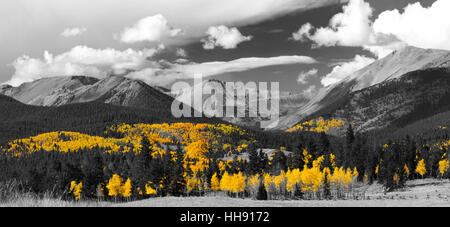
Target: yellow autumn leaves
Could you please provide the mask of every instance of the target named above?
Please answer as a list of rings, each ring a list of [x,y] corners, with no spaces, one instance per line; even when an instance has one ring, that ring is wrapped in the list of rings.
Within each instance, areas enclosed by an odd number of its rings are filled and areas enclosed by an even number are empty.
[[[353,172],[351,169],[344,170],[344,167],[336,168],[332,171],[328,168],[321,169],[317,166],[310,168],[306,167],[303,170],[297,169],[286,171],[288,172],[281,171],[280,175],[276,176],[272,176],[269,174],[264,174],[263,181],[267,191],[276,194],[282,194],[286,192],[290,193],[295,191],[297,188],[304,192],[316,193],[327,184],[336,189],[348,189],[351,183],[356,182],[358,175],[356,168]]]
[[[246,177],[241,173],[243,172],[236,173],[238,174],[229,175],[228,172],[225,172],[222,177],[220,181],[220,189],[223,191],[227,191],[233,193],[239,193],[244,192],[246,184]]]
[[[7,151],[15,156],[19,156],[23,153],[33,153],[41,150],[48,151],[57,151],[65,153],[70,152],[78,152],[87,149],[91,150],[97,148],[109,153],[121,152],[137,151],[138,143],[123,139],[105,138],[96,136],[92,136],[75,132],[53,132],[47,133],[25,139],[16,140],[9,142]]]
[[[70,187],[70,192],[72,192],[74,196],[75,200],[80,200],[83,186],[82,182],[78,183],[76,181],[72,181]]]
[[[295,126],[290,129],[286,130],[286,132],[306,131],[315,132],[325,132],[325,133],[331,130],[332,129],[339,129],[345,125],[345,121],[335,119],[327,120],[323,120],[325,119],[321,117],[319,118],[320,119],[307,121]]]
[[[328,168],[322,168],[322,163],[324,159],[323,156],[313,161],[313,166],[310,168],[306,165],[301,169],[288,170],[287,172],[281,171],[279,175],[273,175],[269,174],[246,176],[240,172],[234,174],[230,174],[225,171],[220,180],[217,174],[214,174],[211,180],[210,186],[212,191],[223,191],[238,194],[247,191],[252,195],[256,194],[260,184],[263,184],[268,193],[274,197],[280,195],[293,194],[297,189],[305,193],[313,194],[324,189],[325,185],[329,185],[330,188],[336,190],[343,190],[350,189],[352,184],[356,182],[359,174],[356,168],[352,170],[350,169],[344,170],[344,167],[335,167],[333,171]],[[310,155],[306,155],[306,159],[311,157]]]
[[[424,159],[423,159],[419,161],[416,168],[415,172],[422,176],[422,177],[427,173],[426,166]]]
[[[129,198],[132,194],[132,189],[131,180],[127,179],[125,183],[123,183],[123,179],[118,175],[114,174],[106,186],[108,190],[108,195],[114,197],[122,196],[124,198]]]

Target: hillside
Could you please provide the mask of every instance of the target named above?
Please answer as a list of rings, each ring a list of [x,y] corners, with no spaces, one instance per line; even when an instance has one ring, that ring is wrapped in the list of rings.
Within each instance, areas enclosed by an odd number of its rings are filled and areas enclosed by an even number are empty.
[[[407,47],[403,49],[395,52],[382,59],[377,61],[349,76],[340,83],[321,89],[315,97],[305,105],[298,109],[295,113],[282,118],[279,128],[286,129],[294,125],[303,120],[322,115],[331,115],[338,108],[348,102],[356,94],[364,94],[364,92],[358,93],[356,92],[371,88],[365,92],[382,94],[382,90],[376,92],[375,89],[382,88],[387,84],[381,85],[385,82],[390,81],[397,81],[412,72],[425,72],[429,69],[446,69],[450,67],[450,51],[423,49],[412,47]],[[377,124],[382,127],[388,125],[392,121],[403,116],[398,112],[391,118],[385,115],[384,117],[390,118],[387,122],[383,122],[383,117],[377,119],[378,123],[368,122],[359,129],[369,130]],[[368,111],[354,113],[359,115],[353,117],[363,121],[372,118],[376,113]],[[416,98],[422,95],[431,96],[437,92],[429,89],[433,89],[433,87],[422,87],[420,94],[415,94]],[[338,115],[343,117],[354,112],[347,111]],[[395,94],[395,91],[391,91],[390,96],[404,96],[401,94]],[[431,77],[428,84],[433,84],[432,80],[440,78],[435,77]],[[367,97],[362,97],[367,104]],[[399,103],[407,100],[398,100]],[[383,110],[378,110],[377,113],[383,112]],[[369,116],[362,116],[367,113]],[[426,94],[430,91],[430,95]]]
[[[0,143],[8,141],[12,139],[22,138],[52,131],[73,131],[85,133],[93,135],[103,135],[105,128],[114,124],[125,123],[151,123],[174,122],[221,122],[221,120],[205,118],[198,118],[178,119],[173,117],[169,109],[164,108],[140,109],[132,107],[124,107],[98,102],[92,102],[73,104],[55,107],[42,107],[23,104],[7,96],[0,95],[0,127]]]
[[[384,128],[389,126],[393,128],[401,128],[416,121],[450,110],[450,95],[449,91],[450,87],[450,71],[446,69],[428,69],[409,73],[398,79],[393,79],[347,95],[340,102],[336,102],[335,105],[317,112],[310,117],[323,116],[331,118],[345,119],[355,123],[356,130],[361,131],[367,131]]]

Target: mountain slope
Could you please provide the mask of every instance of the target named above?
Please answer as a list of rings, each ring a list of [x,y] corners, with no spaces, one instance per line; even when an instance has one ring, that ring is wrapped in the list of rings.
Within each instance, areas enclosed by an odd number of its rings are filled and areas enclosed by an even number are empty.
[[[0,94],[7,95],[27,104],[42,106],[59,106],[69,104],[90,102],[95,101],[122,106],[145,108],[168,108],[173,100],[171,97],[148,85],[141,81],[133,80],[118,76],[113,76],[100,80],[88,77],[77,76],[73,77],[54,77],[37,80],[29,83],[25,83],[16,88],[6,86],[0,87]]]
[[[58,104],[60,101],[58,99],[64,94],[72,92],[76,90],[81,87],[91,85],[96,83],[99,79],[94,78],[79,76],[74,76],[70,77],[56,77],[44,78],[36,80],[32,82],[22,84],[18,87],[4,86],[0,87],[0,94],[3,94],[12,97],[20,102],[32,105],[45,106],[50,106]]]
[[[353,93],[384,82],[401,78],[406,74],[415,71],[437,68],[450,68],[450,51],[438,50],[428,50],[412,47],[407,47],[399,51],[397,51],[382,59],[373,63],[370,65],[349,76],[341,82],[326,88],[321,89],[318,93],[309,103],[298,109],[295,113],[282,118],[278,129],[286,129],[291,127],[304,119],[315,117],[321,114],[328,114],[348,101],[352,93]]]
[[[205,105],[209,101],[213,100],[214,103],[218,102],[223,104],[222,114],[226,115],[227,101],[233,100],[234,105],[229,107],[234,110],[234,117],[224,117],[224,120],[235,124],[253,127],[259,127],[259,123],[265,119],[261,114],[258,108],[258,101],[271,101],[269,100],[264,100],[264,96],[260,96],[260,98],[247,94],[246,95],[236,92],[245,90],[241,85],[246,86],[246,84],[239,84],[235,82],[234,91],[228,91],[226,88],[226,82],[215,80],[207,80],[186,89],[172,92],[172,96],[181,102],[190,105],[192,105],[195,95],[202,94],[193,92],[196,91],[198,92],[202,89],[208,89],[209,86],[215,91],[210,95],[204,95],[200,98]],[[286,116],[295,112],[295,110],[304,105],[309,101],[309,98],[302,94],[295,94],[287,92],[280,92],[280,116]],[[245,107],[245,117],[237,117],[237,107]],[[258,87],[254,88],[248,87],[248,91],[257,92],[255,93],[261,95],[262,91]],[[220,112],[212,110],[208,114],[213,115]],[[218,101],[216,97],[216,93],[219,97],[223,97],[223,101]],[[197,108],[197,112],[202,110]],[[258,117],[249,117],[253,115]]]
[[[169,109],[162,108],[146,109],[140,109],[133,107],[125,107],[97,102],[79,103],[53,107],[47,107],[27,105],[4,95],[0,95],[0,135],[0,144],[10,140],[32,136],[42,133],[54,131],[73,131],[85,133],[92,135],[102,135],[106,127],[116,124],[125,123],[131,124],[138,123],[154,123],[187,122],[224,123],[217,119],[195,118],[174,118]]]
[[[334,118],[345,119],[355,123],[356,130],[361,131],[366,131],[390,127],[390,128],[395,129],[404,127],[416,121],[450,110],[450,70],[439,68],[437,69],[428,69],[411,72],[399,78],[386,81],[368,88],[348,94],[345,99],[333,108],[329,108],[315,113],[312,117],[319,116],[324,116],[328,118]]]

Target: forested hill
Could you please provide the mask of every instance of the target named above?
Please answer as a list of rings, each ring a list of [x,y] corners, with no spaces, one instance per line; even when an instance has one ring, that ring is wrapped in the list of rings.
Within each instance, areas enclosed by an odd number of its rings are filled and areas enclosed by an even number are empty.
[[[92,102],[66,105],[57,107],[44,107],[27,105],[6,96],[0,94],[0,143],[4,143],[13,139],[22,138],[52,131],[72,131],[90,134],[91,135],[102,135],[106,127],[116,124],[125,123],[131,124],[136,123],[156,123],[189,122],[222,123],[222,121],[217,119],[203,118],[192,118],[182,119],[174,118],[169,109],[165,108],[153,108],[141,109],[130,107],[125,107],[102,103],[103,102]]]

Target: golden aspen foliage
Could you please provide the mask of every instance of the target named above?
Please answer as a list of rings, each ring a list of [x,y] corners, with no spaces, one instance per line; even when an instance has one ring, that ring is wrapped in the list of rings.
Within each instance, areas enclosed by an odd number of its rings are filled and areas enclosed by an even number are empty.
[[[333,167],[333,169],[336,165],[335,161],[336,157],[334,154],[330,153],[330,159],[331,167]]]
[[[399,176],[396,172],[395,175],[393,177],[393,181],[397,184],[399,184],[399,180],[400,180]]]
[[[146,195],[156,195],[157,193],[157,191],[151,187],[150,182],[145,185],[145,189]]]
[[[300,182],[301,184],[301,173],[299,169],[295,169],[291,171],[289,170],[286,174],[286,190],[289,192],[291,192],[295,190],[296,184],[297,186]]]
[[[308,154],[308,153],[307,149],[303,149],[303,153],[302,151],[303,156],[303,160],[305,164],[305,166],[307,165],[312,157],[312,155]]]
[[[222,177],[220,181],[220,190],[223,191],[231,191],[232,185],[231,187],[232,183],[232,177],[227,173],[229,172],[225,172]]]
[[[407,176],[411,175],[410,174],[410,171],[406,163],[404,166],[404,170]]]
[[[76,182],[77,181],[72,181],[70,186],[70,190],[73,194],[75,198],[75,200],[79,200],[81,197],[81,196],[83,185],[81,181],[78,185]]]
[[[212,176],[211,180],[210,187],[212,191],[219,191],[220,189],[220,184],[219,180],[217,176],[217,173],[216,173]]]
[[[276,176],[273,178],[273,182],[275,186],[275,187],[278,191],[282,191],[285,187],[286,177],[286,175],[284,171],[282,171],[281,170],[280,175]]]
[[[186,179],[186,183],[187,191],[190,192],[197,191],[201,191],[203,188],[203,182],[199,179],[196,177],[189,177]]]
[[[254,193],[256,193],[258,189],[261,182],[261,179],[259,174],[252,176],[248,178],[247,187],[250,190]]]
[[[310,121],[304,122],[291,128],[285,131],[288,132],[305,131],[316,132],[320,133],[321,132],[325,132],[325,133],[331,130],[332,129],[339,129],[345,125],[345,121],[334,119],[329,120],[324,120],[324,118],[320,117],[319,119]]]
[[[353,171],[353,175],[354,177],[358,177],[359,175],[357,168],[355,167]]]
[[[108,195],[116,197],[121,195],[122,193],[122,180],[123,180],[119,175],[115,174],[113,174],[112,178],[109,180],[107,185],[106,186],[107,190],[108,188]]]
[[[272,176],[268,173],[267,172],[264,176],[264,184],[265,188],[268,192],[272,191],[272,187],[271,186],[273,182],[273,180]]]
[[[131,197],[132,193],[132,189],[131,180],[128,178],[124,185],[123,185],[121,190],[122,194],[122,195],[124,198],[128,198]]]
[[[246,178],[242,173],[242,172],[237,173],[239,174],[235,174],[233,175],[230,183],[231,183],[231,189],[230,187],[228,191],[230,191],[234,193],[237,193],[244,192],[245,187],[246,183]]]
[[[445,159],[443,161],[442,159],[439,163],[439,170],[442,176],[443,175],[446,173],[450,166],[450,164],[449,160]]]
[[[426,166],[424,159],[423,159],[421,160],[420,160],[416,168],[415,172],[422,176],[422,177],[427,173]]]

